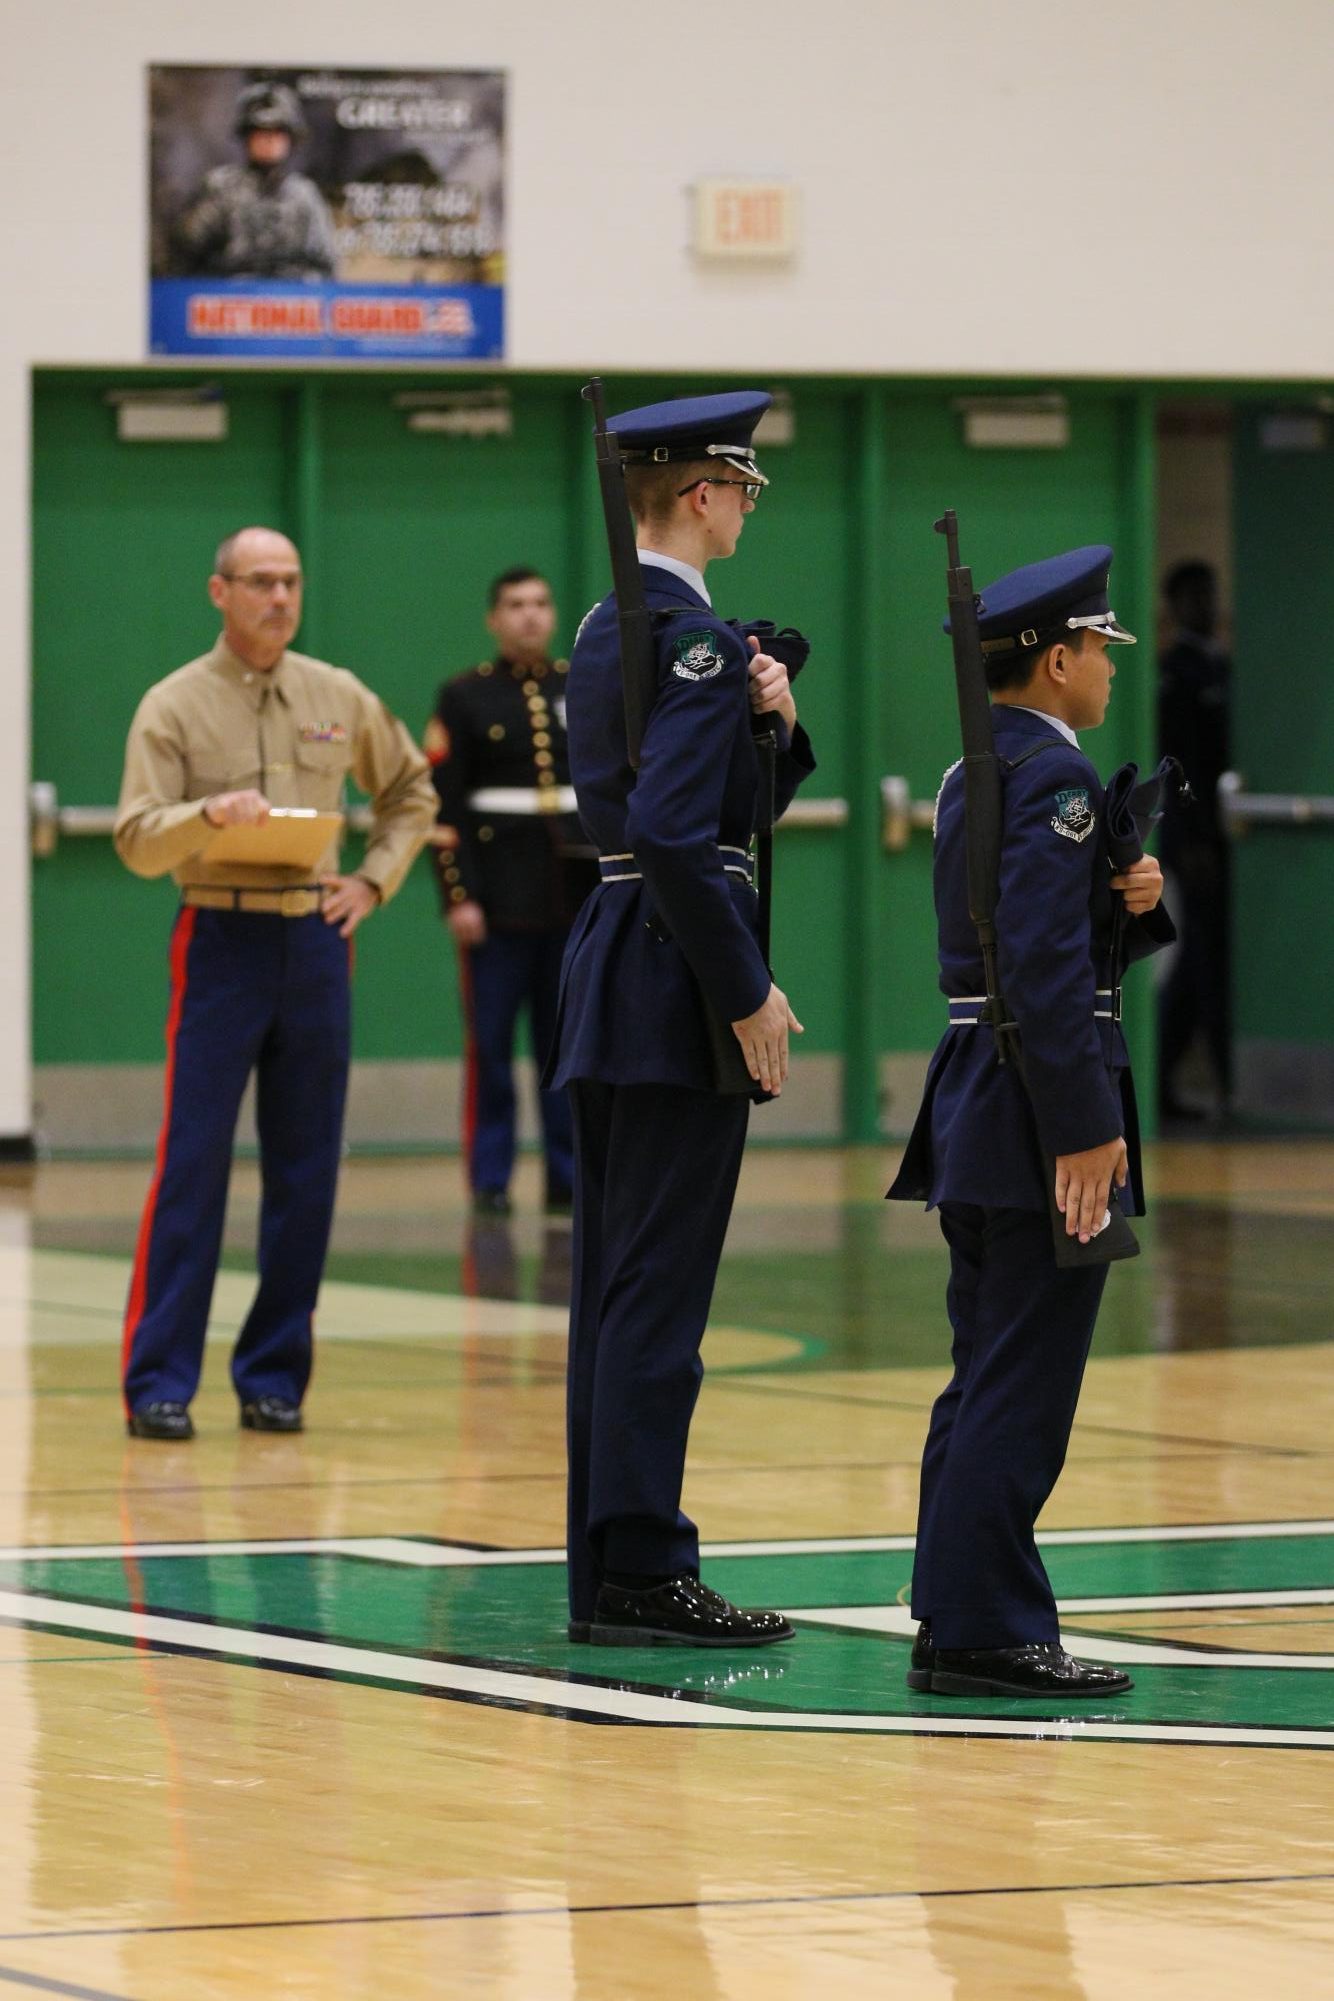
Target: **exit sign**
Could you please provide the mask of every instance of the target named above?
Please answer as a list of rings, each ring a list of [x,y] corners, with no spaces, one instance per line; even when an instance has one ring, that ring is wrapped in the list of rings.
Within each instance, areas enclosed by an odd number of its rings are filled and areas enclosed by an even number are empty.
[[[695,250],[699,256],[717,260],[750,259],[780,259],[790,257],[797,248],[797,189],[786,183],[708,179],[695,184]]]

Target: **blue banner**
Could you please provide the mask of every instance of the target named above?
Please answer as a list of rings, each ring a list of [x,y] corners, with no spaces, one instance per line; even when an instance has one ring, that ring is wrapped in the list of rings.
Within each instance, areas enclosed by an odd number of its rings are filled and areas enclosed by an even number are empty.
[[[504,351],[504,288],[498,285],[420,286],[416,287],[212,278],[154,278],[151,283],[150,347],[153,354],[305,359],[328,358],[473,360],[501,358]]]

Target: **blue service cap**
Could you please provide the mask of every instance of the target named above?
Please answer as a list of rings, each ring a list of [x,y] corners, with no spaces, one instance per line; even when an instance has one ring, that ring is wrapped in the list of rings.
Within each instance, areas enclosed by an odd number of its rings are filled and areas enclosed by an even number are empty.
[[[619,413],[608,420],[608,430],[616,436],[626,465],[658,464],[718,457],[751,480],[768,483],[755,464],[751,441],[754,429],[773,400],[767,392],[751,390],[675,399]]]
[[[984,588],[977,599],[979,630],[985,656],[1049,646],[1068,632],[1083,628],[1100,633],[1111,643],[1137,643],[1134,635],[1120,626],[1110,606],[1108,590],[1113,551],[1109,545],[1090,545],[1013,570]],[[950,631],[948,618],[943,629]]]

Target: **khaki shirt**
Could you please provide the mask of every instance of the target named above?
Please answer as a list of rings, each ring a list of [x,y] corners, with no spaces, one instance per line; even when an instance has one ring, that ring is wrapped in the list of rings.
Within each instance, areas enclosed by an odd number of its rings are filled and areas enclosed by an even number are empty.
[[[216,830],[203,815],[203,802],[218,793],[254,788],[276,806],[345,810],[344,785],[349,775],[372,797],[374,822],[358,871],[386,900],[398,886],[435,820],[437,802],[426,759],[383,703],[350,672],[288,650],[270,672],[251,669],[220,639],[212,651],[159,681],[143,697],[131,726],[114,835],[117,854],[134,873],[151,878],[171,872],[182,886],[287,887],[338,869],[338,847],[333,843],[316,868],[208,863],[206,850]]]

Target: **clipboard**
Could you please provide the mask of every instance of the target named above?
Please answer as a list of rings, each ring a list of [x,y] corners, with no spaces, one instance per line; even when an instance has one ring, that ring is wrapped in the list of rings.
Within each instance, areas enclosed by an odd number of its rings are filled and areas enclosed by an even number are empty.
[[[227,864],[313,868],[342,833],[343,814],[307,808],[275,808],[263,822],[223,826],[216,831],[200,857],[210,865]]]

